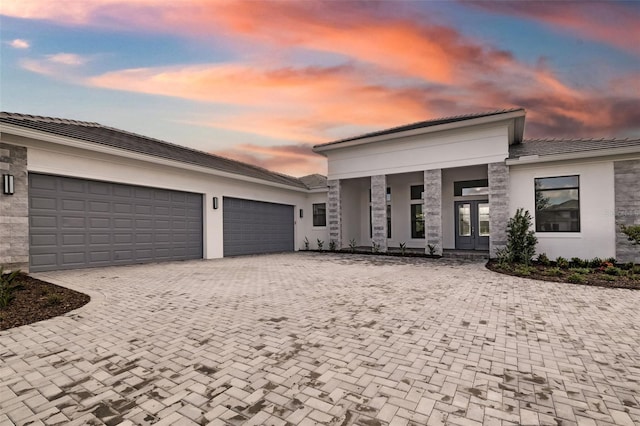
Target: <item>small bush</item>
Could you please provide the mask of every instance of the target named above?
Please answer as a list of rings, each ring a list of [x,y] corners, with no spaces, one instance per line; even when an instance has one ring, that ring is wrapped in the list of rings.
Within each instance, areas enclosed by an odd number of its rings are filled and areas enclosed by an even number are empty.
[[[640,265],[634,265],[632,269],[632,272],[635,274],[640,274]]]
[[[406,242],[400,242],[399,245],[400,251],[402,255],[405,255],[406,251]]]
[[[570,261],[570,266],[574,268],[580,268],[588,266],[588,261],[586,261],[582,259],[577,257],[573,257]]]
[[[585,276],[582,274],[577,273],[573,273],[567,277],[567,281],[571,283],[584,283],[585,281]]]
[[[532,229],[532,218],[528,210],[522,208],[518,208],[514,216],[509,219],[507,226],[507,239],[506,254],[509,263],[523,264],[528,266],[535,252],[535,248],[537,243],[537,238]]]
[[[351,253],[354,253],[357,246],[356,240],[353,237],[349,242],[349,246]]]
[[[620,268],[613,266],[608,266],[604,269],[604,273],[611,276],[618,276],[622,275],[622,271]]]
[[[616,265],[616,259],[614,257],[610,257],[605,260],[606,263],[609,263],[613,265]]]
[[[632,262],[627,262],[621,266],[621,270],[622,269],[629,271],[633,271],[634,265],[634,263]]]
[[[305,235],[304,244],[304,250],[307,250],[307,252],[310,248],[310,243],[307,237]]]
[[[519,265],[515,267],[514,272],[515,273],[520,276],[530,276],[534,269],[534,268],[529,266],[523,265]]]
[[[437,245],[435,244],[428,244],[427,246],[429,251],[429,255],[435,255],[436,249],[437,249]]]
[[[599,274],[599,278],[605,281],[612,282],[618,281],[617,280],[617,278],[613,276],[604,274],[601,274],[600,276]]]
[[[636,245],[640,244],[640,225],[630,225],[628,226],[624,225],[620,225],[620,229],[627,237],[629,241]]]
[[[15,297],[15,291],[21,288],[21,285],[14,282],[16,278],[20,272],[20,270],[16,270],[12,272],[8,273],[4,273],[4,267],[0,265],[0,308],[8,306],[12,302]]]
[[[317,239],[317,246],[319,251],[322,251],[323,250],[323,246],[324,242],[323,240]]]
[[[334,251],[336,250],[336,242],[334,240],[330,240],[329,246],[329,250],[333,252]]]
[[[56,294],[49,294],[51,295],[47,296],[46,303],[47,306],[52,306],[59,305],[62,301],[62,299],[60,295]]]
[[[372,241],[372,252],[374,253],[378,253],[380,250],[380,244],[379,244],[374,241]]]
[[[595,257],[589,261],[589,266],[592,268],[597,268],[601,267],[603,262],[601,258]]]
[[[561,269],[557,267],[552,267],[554,268],[550,268],[546,271],[546,275],[555,277],[559,277],[563,275],[563,273]]]
[[[573,268],[569,268],[569,272],[574,273],[583,274],[587,274],[591,273],[591,269],[589,268],[582,268],[577,267]]]
[[[561,257],[556,258],[555,262],[557,267],[561,268],[562,269],[567,269],[569,266],[569,261],[566,259],[560,256]]]
[[[550,260],[546,254],[547,253],[540,253],[537,258],[537,262],[542,265],[545,266],[549,266],[551,262],[550,261]]]

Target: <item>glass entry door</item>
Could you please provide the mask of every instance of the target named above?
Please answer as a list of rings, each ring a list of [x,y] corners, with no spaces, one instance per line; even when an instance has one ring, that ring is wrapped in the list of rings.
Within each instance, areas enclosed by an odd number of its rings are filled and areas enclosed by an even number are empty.
[[[481,201],[461,201],[455,202],[455,215],[456,249],[479,250],[489,250],[489,237],[490,233],[489,226],[489,204],[487,200]]]

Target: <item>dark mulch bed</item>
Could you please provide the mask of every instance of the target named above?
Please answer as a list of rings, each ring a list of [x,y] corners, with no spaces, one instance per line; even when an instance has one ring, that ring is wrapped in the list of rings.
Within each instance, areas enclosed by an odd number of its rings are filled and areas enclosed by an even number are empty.
[[[617,276],[613,277],[594,269],[589,273],[583,275],[584,282],[577,283],[568,281],[568,277],[575,273],[570,269],[561,269],[561,276],[551,276],[549,271],[554,267],[533,263],[529,271],[530,275],[523,275],[517,272],[517,268],[512,267],[508,268],[504,268],[500,267],[497,261],[493,259],[486,264],[487,268],[493,271],[504,274],[526,278],[534,279],[553,282],[561,282],[569,284],[596,286],[611,288],[619,288],[640,290],[640,277],[636,274],[632,276]],[[610,280],[615,279],[615,281]]]
[[[61,315],[78,308],[89,302],[90,297],[85,294],[49,283],[21,274],[13,282],[21,284],[21,288],[15,291],[15,299],[7,306],[0,309],[0,330],[3,330],[40,321]]]

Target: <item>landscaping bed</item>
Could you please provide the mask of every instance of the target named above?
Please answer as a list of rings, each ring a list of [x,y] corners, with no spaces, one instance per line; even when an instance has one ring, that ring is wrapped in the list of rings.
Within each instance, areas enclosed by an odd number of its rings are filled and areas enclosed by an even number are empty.
[[[24,274],[18,274],[13,281],[15,288],[12,293],[14,297],[7,306],[0,307],[0,330],[3,330],[40,321],[61,315],[85,305],[91,299],[88,295],[33,278]]]
[[[539,280],[606,287],[611,288],[640,289],[640,265],[626,264],[616,264],[610,260],[602,260],[596,259],[589,261],[577,259],[570,261],[562,259],[558,262],[553,262],[546,260],[533,262],[528,266],[521,264],[505,264],[493,259],[486,264],[488,269],[500,273]]]

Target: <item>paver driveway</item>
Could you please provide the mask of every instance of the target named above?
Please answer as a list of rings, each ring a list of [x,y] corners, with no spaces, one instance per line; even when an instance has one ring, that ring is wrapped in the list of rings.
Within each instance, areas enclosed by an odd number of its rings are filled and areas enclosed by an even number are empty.
[[[640,416],[640,292],[548,283],[497,275],[479,263],[324,254],[298,253],[37,274],[41,278],[87,292],[94,298],[89,305],[66,316],[0,333],[0,424],[206,424],[331,424],[336,425],[471,424],[639,424]]]

